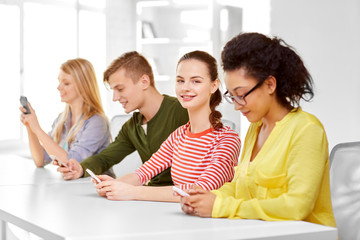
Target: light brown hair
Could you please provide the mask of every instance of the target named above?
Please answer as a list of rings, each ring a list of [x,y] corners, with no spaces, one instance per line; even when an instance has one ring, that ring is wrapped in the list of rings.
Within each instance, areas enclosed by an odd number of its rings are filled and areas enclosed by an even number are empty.
[[[120,69],[125,69],[125,75],[131,78],[135,84],[144,74],[149,75],[150,82],[150,86],[155,87],[153,72],[151,66],[144,56],[135,51],[125,53],[118,58],[114,60],[104,73],[103,82],[108,83],[110,75],[111,75]]]

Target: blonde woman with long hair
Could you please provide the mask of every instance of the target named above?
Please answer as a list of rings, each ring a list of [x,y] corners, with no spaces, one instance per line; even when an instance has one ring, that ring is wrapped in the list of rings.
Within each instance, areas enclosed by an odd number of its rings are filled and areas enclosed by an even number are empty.
[[[109,124],[102,108],[100,94],[93,67],[91,63],[84,59],[79,58],[69,60],[61,65],[58,78],[59,82],[58,88],[62,102],[66,103],[65,109],[55,120],[52,126],[50,133],[43,131],[39,124],[35,111],[29,102],[30,114],[25,114],[25,108],[19,107],[22,113],[21,118],[22,123],[26,126],[28,134],[31,153],[36,166],[42,167],[51,161],[50,155],[53,155],[62,162],[67,163],[70,158],[80,161],[90,156],[98,153],[110,143],[111,138],[109,128]]]

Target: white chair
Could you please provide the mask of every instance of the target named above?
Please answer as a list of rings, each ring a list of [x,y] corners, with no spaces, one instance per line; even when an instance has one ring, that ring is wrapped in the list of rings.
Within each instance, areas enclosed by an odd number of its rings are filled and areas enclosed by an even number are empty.
[[[114,173],[115,173],[117,177],[120,177],[128,173],[130,173],[134,171],[143,164],[140,157],[136,150],[135,151],[123,159],[120,163],[113,166]],[[110,129],[113,139],[115,139],[119,132],[123,124],[130,119],[132,115],[130,114],[125,114],[121,115],[116,115],[111,119],[110,124]]]
[[[117,136],[123,124],[131,118],[131,114],[123,114],[121,115],[117,115],[113,116],[110,122],[110,130],[113,140]]]
[[[333,209],[338,230],[340,240],[360,240],[360,142],[352,142],[348,143],[342,143],[335,146],[332,150],[330,156],[330,182],[332,199]]]
[[[236,125],[233,121],[226,119],[221,119],[221,120],[223,124],[223,125],[227,126],[236,131]]]

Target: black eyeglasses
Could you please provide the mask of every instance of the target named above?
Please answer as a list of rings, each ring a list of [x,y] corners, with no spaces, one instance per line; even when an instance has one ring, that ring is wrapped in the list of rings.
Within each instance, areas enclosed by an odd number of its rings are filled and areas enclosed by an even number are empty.
[[[262,85],[265,80],[258,82],[255,86],[246,93],[240,96],[232,96],[227,90],[223,95],[223,96],[227,101],[228,102],[232,104],[235,102],[240,105],[243,106],[245,106],[247,104],[245,100],[245,97],[249,95],[252,92]]]

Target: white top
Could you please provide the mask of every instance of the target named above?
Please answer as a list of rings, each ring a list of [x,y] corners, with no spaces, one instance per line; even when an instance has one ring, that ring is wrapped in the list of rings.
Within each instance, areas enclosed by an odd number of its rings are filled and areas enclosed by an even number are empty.
[[[144,125],[141,125],[144,131],[145,135],[147,135],[147,124],[142,124]]]

